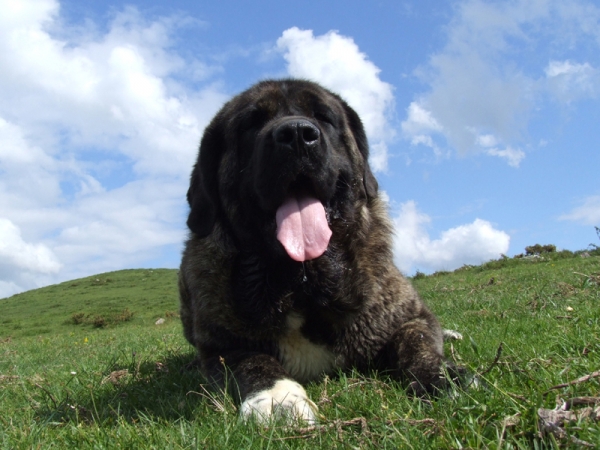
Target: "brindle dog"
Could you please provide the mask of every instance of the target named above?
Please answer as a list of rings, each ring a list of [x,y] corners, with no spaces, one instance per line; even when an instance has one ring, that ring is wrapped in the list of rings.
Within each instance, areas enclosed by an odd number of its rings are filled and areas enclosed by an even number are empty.
[[[443,335],[440,325],[393,263],[391,226],[384,201],[378,195],[378,184],[368,164],[368,142],[359,116],[339,96],[309,81],[289,79],[262,81],[226,103],[207,128],[202,139],[187,198],[191,209],[187,223],[191,232],[184,251],[179,280],[182,319],[185,336],[198,352],[198,362],[206,378],[238,398],[242,416],[267,421],[274,415],[314,422],[317,409],[300,384],[342,368],[379,369],[410,380],[409,388],[417,394],[431,391],[447,382],[444,376]]]

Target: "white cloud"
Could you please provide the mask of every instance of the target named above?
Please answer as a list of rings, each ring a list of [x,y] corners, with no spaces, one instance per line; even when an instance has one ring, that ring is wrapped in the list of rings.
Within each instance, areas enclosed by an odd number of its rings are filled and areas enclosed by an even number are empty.
[[[431,148],[436,156],[442,156],[442,151],[431,136],[420,134],[422,135],[415,135],[411,137],[411,145],[415,146],[422,145]]]
[[[513,148],[509,146],[505,149],[501,150],[494,148],[486,150],[486,153],[490,155],[505,159],[511,167],[519,168],[521,161],[525,158],[525,154],[522,150]]]
[[[498,141],[497,141],[496,137],[490,134],[486,134],[488,135],[483,135],[477,136],[477,144],[480,146],[485,148],[494,147],[498,145]]]
[[[595,196],[591,196],[585,199],[580,206],[576,207],[570,212],[559,217],[560,220],[565,220],[574,221],[585,225],[600,226],[600,194]]]
[[[5,120],[0,115],[0,210],[5,216],[10,213],[11,217],[35,208],[42,208],[59,202],[61,197],[60,178],[61,167],[56,160],[40,147],[29,143],[22,128]]]
[[[488,260],[497,258],[508,251],[510,241],[510,237],[506,232],[494,229],[490,223],[484,220],[476,219],[473,223],[458,226],[442,232],[439,239],[431,239],[426,228],[431,221],[430,217],[418,210],[415,202],[410,201],[401,205],[400,214],[394,219],[395,235],[394,247],[396,264],[403,272],[409,274],[417,269],[425,271],[453,270],[465,264],[479,264]]]
[[[3,295],[53,282],[108,270],[135,266],[159,255],[164,246],[179,247],[184,237],[185,194],[189,175],[203,128],[227,97],[216,83],[192,90],[177,80],[192,79],[196,83],[213,70],[199,61],[181,58],[171,47],[171,35],[175,29],[188,24],[188,19],[172,17],[147,21],[132,7],[116,13],[104,33],[92,24],[83,28],[66,28],[60,14],[60,4],[53,0],[0,1],[0,143],[0,212],[11,223],[3,228],[8,241],[2,241],[2,259],[11,266],[10,276],[0,276]]]
[[[287,70],[291,76],[313,80],[341,95],[359,114],[371,143],[371,163],[374,170],[383,171],[387,170],[387,143],[393,139],[395,132],[390,123],[389,117],[394,105],[393,87],[379,78],[380,70],[359,49],[352,39],[333,31],[314,37],[312,30],[304,30],[294,27],[283,32],[277,43],[277,49],[283,53],[288,65]]]
[[[19,292],[19,285],[14,282],[29,279],[34,280],[41,275],[57,274],[62,266],[56,256],[50,248],[44,244],[40,243],[33,244],[25,241],[22,236],[20,229],[8,219],[0,217],[0,298]]]
[[[556,0],[489,2],[482,0],[468,0],[458,4],[453,18],[448,26],[447,43],[443,49],[431,56],[429,62],[415,73],[429,86],[425,93],[420,93],[407,109],[407,117],[403,123],[404,136],[413,144],[423,144],[432,148],[448,145],[461,154],[482,153],[503,158],[509,165],[517,167],[526,154],[521,150],[515,150],[526,137],[530,114],[549,93],[565,103],[596,94],[600,85],[599,72],[586,62],[576,64],[568,61],[550,61],[547,67],[535,66],[536,57],[523,64],[522,53],[534,50],[542,43],[559,48],[574,48],[582,41],[600,43],[600,9],[586,0],[567,2]],[[427,115],[419,121],[416,106]],[[493,137],[494,145],[482,140],[482,136]],[[531,73],[545,73],[546,77],[539,78]]]
[[[525,77],[514,69],[504,68],[501,72],[489,62],[485,56],[478,53],[476,49],[468,46],[453,49],[433,56],[430,62],[431,70],[436,74],[431,91],[420,100],[422,108],[428,110],[439,126],[435,131],[442,134],[447,142],[461,154],[480,150],[477,140],[480,135],[493,134],[500,142],[509,142],[519,138],[523,130],[522,124],[531,105],[531,85]]]
[[[548,66],[545,70],[546,75],[550,78],[562,76],[586,76],[589,72],[593,70],[588,63],[582,64],[574,64],[567,60],[568,61],[550,61]]]
[[[432,116],[431,112],[425,109],[422,105],[417,102],[412,102],[407,109],[407,119],[401,123],[401,128],[404,136],[410,139],[411,145],[415,146],[422,145],[431,148],[436,156],[441,156],[442,152],[440,148],[435,142],[431,134],[437,133],[441,133],[443,129],[436,119]]]
[[[565,61],[550,61],[545,71],[548,81],[548,87],[551,93],[558,99],[566,103],[583,98],[595,98],[600,87],[600,71],[594,68],[588,63],[578,64],[567,60]]]
[[[10,220],[4,218],[0,218],[0,259],[4,268],[12,266],[34,272],[38,272],[46,274],[51,273],[57,273],[61,266],[52,251],[46,246],[42,244],[31,244],[26,242],[22,239],[21,232]]]
[[[60,26],[58,2],[42,1],[36,14],[30,14],[30,8],[14,8],[11,14],[0,19],[3,32],[0,38],[0,64],[2,68],[0,98],[12,116],[18,116],[20,126],[39,126],[41,121],[67,129],[69,141],[79,146],[92,146],[120,152],[130,158],[138,172],[178,174],[193,163],[194,150],[203,126],[225,97],[221,95],[213,104],[199,108],[198,100],[204,95],[204,100],[211,99],[214,88],[208,87],[209,93],[194,94],[183,90],[170,76],[184,70],[185,64],[174,52],[169,52],[171,28],[180,24],[174,19],[161,19],[148,23],[132,8],[116,15],[107,33],[101,36],[73,35],[70,41],[60,40],[47,31]],[[30,5],[27,0],[19,4]]]
[[[411,136],[432,132],[440,132],[444,129],[433,116],[431,112],[426,110],[424,107],[417,102],[412,102],[407,109],[407,118],[401,125],[403,132]]]

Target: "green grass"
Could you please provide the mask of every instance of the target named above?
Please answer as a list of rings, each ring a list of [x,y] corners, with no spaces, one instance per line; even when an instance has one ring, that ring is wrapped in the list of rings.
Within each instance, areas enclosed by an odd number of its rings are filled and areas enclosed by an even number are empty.
[[[80,327],[86,329],[96,326],[104,319],[104,323],[101,327],[121,322],[128,321],[133,325],[140,325],[167,315],[171,316],[178,312],[177,291],[177,276],[175,270],[161,269],[152,270],[126,270],[104,274],[66,282],[16,295],[7,300],[0,300],[1,313],[0,320],[0,338],[9,336],[15,338],[72,332],[76,317],[80,317]]]
[[[575,438],[600,447],[600,421],[588,418],[566,424],[564,437],[540,433],[538,408],[553,409],[558,398],[600,397],[600,376],[562,388],[552,388],[600,370],[600,255],[595,250],[585,259],[578,253],[552,253],[539,258],[506,258],[453,272],[414,277],[415,286],[446,327],[460,331],[465,339],[446,343],[447,356],[479,374],[480,386],[426,401],[406,397],[403,386],[382,374],[344,374],[307,386],[310,397],[319,404],[322,417],[319,426],[313,428],[273,426],[269,428],[239,422],[235,405],[226,397],[205,390],[197,372],[179,370],[193,358],[193,350],[183,338],[177,312],[176,270],[128,270],[94,276],[20,294],[0,302],[0,448],[277,448],[576,448]],[[163,325],[154,325],[159,317],[167,319]],[[581,411],[585,406],[575,406],[572,411]]]

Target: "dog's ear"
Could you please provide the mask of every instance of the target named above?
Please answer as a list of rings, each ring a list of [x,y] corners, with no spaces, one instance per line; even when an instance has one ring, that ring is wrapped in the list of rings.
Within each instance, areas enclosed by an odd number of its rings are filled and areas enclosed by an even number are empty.
[[[363,181],[366,193],[368,198],[373,198],[377,196],[378,188],[378,183],[371,170],[368,159],[369,159],[369,149],[367,137],[361,120],[356,112],[348,105],[342,101],[349,124],[354,136],[355,141],[364,160],[364,168]]]
[[[210,234],[219,214],[219,203],[218,174],[219,164],[223,150],[224,140],[221,128],[213,121],[205,130],[200,146],[198,158],[191,175],[190,186],[187,193],[187,200],[191,208],[187,221],[188,228],[199,237],[204,237]]]

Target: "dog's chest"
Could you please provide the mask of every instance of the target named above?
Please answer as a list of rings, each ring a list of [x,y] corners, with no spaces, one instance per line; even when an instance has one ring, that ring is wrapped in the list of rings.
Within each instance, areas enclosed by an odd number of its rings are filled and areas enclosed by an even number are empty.
[[[287,319],[287,332],[278,342],[278,350],[279,360],[292,377],[299,381],[304,382],[314,379],[320,375],[331,372],[339,363],[336,359],[336,355],[323,345],[314,343],[309,340],[302,334],[301,329],[305,319],[300,315],[296,313],[291,313]]]

